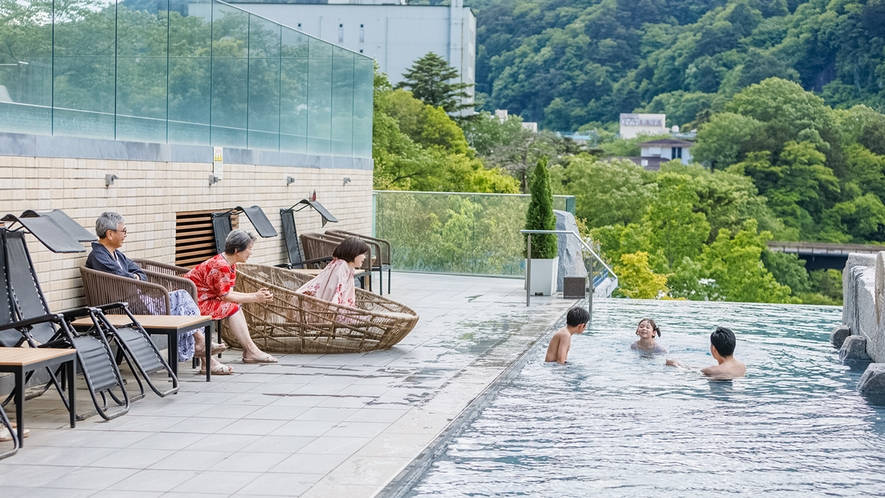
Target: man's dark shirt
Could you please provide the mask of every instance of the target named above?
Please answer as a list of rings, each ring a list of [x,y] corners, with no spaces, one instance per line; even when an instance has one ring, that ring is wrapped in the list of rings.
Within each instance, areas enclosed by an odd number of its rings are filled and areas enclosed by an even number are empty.
[[[97,242],[92,242],[92,251],[89,255],[85,264],[87,268],[101,271],[124,277],[135,278],[146,281],[147,277],[143,270],[135,263],[130,260],[119,250],[115,251],[116,260],[106,247]]]

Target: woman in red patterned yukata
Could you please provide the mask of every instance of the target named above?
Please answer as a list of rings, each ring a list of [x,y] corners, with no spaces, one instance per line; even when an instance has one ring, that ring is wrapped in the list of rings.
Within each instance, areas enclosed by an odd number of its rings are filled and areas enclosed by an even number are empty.
[[[240,308],[240,303],[261,303],[273,301],[273,295],[268,289],[262,288],[253,293],[244,293],[233,290],[236,282],[236,263],[246,263],[252,253],[255,236],[243,230],[233,230],[226,239],[225,251],[193,268],[186,276],[197,286],[197,303],[203,315],[210,315],[216,320],[227,319],[231,331],[243,348],[242,362],[247,363],[277,363],[277,359],[271,355],[260,350],[250,337],[245,317]]]

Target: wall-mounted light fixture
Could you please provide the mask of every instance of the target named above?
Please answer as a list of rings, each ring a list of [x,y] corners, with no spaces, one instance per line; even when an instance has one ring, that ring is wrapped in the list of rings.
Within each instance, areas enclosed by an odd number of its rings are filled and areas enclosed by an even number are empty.
[[[348,177],[343,177],[343,185],[345,186],[352,181],[351,180],[349,177]]]
[[[220,178],[218,176],[211,174],[209,176],[209,186],[211,186],[214,184],[219,182],[220,180]]]
[[[286,184],[287,186],[290,185],[295,182],[295,181],[294,177],[290,176],[287,176],[286,180]]]
[[[118,176],[114,174],[106,174],[105,177],[106,187],[112,186],[114,183],[117,178],[118,180]]]

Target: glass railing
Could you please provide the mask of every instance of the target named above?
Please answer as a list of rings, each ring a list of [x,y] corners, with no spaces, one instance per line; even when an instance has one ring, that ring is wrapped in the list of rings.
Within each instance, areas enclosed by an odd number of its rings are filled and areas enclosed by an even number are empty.
[[[392,267],[403,270],[493,275],[524,275],[524,237],[520,232],[524,227],[530,195],[394,191],[375,191],[374,196],[374,232],[377,237],[386,239],[394,246]],[[573,210],[574,196],[554,196],[554,209]]]
[[[216,0],[73,0],[0,0],[0,131],[22,133],[147,142],[221,146],[364,158],[371,157],[372,136],[373,60]]]

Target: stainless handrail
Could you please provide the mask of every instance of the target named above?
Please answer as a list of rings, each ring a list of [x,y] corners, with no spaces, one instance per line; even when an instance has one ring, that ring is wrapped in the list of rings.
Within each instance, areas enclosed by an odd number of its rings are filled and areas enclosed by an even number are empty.
[[[614,272],[602,259],[576,232],[567,230],[520,230],[520,232],[527,235],[527,253],[525,285],[526,287],[526,306],[530,305],[531,286],[531,234],[570,234],[575,236],[580,242],[584,248],[592,254],[597,261],[599,261],[612,277],[617,279],[617,275]],[[592,308],[593,277],[592,273],[589,275],[591,288],[591,296],[588,305]]]

